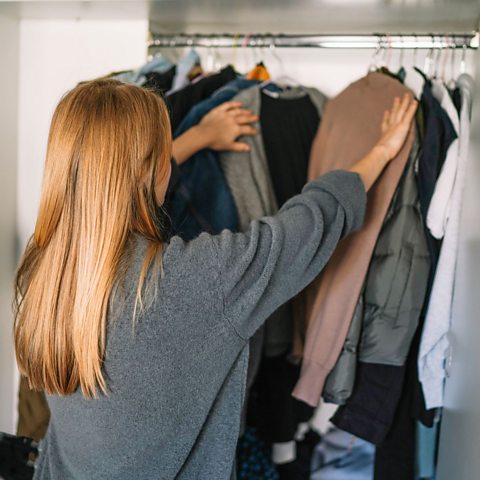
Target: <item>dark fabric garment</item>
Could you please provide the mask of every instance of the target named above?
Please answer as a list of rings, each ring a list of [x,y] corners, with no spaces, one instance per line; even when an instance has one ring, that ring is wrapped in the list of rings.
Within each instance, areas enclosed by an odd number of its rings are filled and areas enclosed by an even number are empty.
[[[412,344],[407,361],[404,380],[399,403],[394,415],[392,424],[390,430],[381,445],[376,448],[374,471],[374,480],[413,480],[415,468],[415,434],[416,430],[415,426],[416,422],[412,415],[412,404],[413,400],[416,375],[417,355],[420,337],[420,329],[417,329]]]
[[[307,181],[308,162],[312,143],[320,122],[319,105],[313,102],[308,90],[303,91],[297,88],[295,94],[293,89],[285,91],[279,97],[273,97],[264,91],[260,92],[260,102],[259,115],[263,145],[274,196],[279,208],[289,199],[299,193]],[[291,349],[293,334],[293,302],[289,302],[284,305],[266,322],[265,344],[265,356],[278,356]]]
[[[376,445],[381,444],[385,439],[391,427],[402,391],[405,372],[405,367],[359,362],[357,368],[354,390],[347,404],[338,408],[331,421],[339,428]]]
[[[300,366],[289,361],[288,354],[275,357],[264,357],[262,361],[250,394],[247,417],[247,424],[256,427],[261,438],[270,443],[288,442],[293,440],[299,423],[307,421],[311,418],[313,411],[311,407],[293,397],[291,393],[300,373]]]
[[[175,132],[191,108],[203,100],[207,99],[217,90],[238,77],[232,66],[227,66],[218,73],[206,77],[195,83],[189,84],[184,88],[171,94],[166,97],[166,102],[169,109],[172,131]]]
[[[34,468],[31,463],[38,455],[37,443],[30,438],[11,435],[6,433],[0,432],[0,478],[4,480],[31,480],[34,475]]]
[[[426,298],[417,329],[413,339],[406,365],[406,375],[398,407],[391,429],[382,445],[377,448],[375,466],[375,480],[409,480],[413,478],[415,465],[415,424],[417,419],[427,426],[433,425],[435,410],[426,410],[422,387],[418,379],[417,361],[420,342],[428,300],[438,258],[441,243],[431,236],[426,226],[425,231],[432,263]],[[447,154],[448,149],[456,136],[451,120],[432,93],[430,82],[426,81],[420,102],[423,113],[424,127],[423,149],[419,161],[419,167],[417,181],[423,216],[425,221],[437,178]]]
[[[312,454],[316,446],[322,440],[319,434],[311,430],[309,430],[306,434],[303,440],[296,442],[296,458],[294,461],[276,466],[279,476],[279,480],[310,480],[310,477]]]
[[[142,86],[147,89],[150,89],[154,91],[158,94],[160,93],[163,94],[172,88],[172,83],[176,73],[176,66],[174,65],[167,71],[163,73],[155,72],[150,72],[145,75],[146,81]]]
[[[236,232],[238,228],[238,222],[236,208],[228,186],[218,162],[217,153],[209,149],[204,149],[196,153],[179,167],[179,177],[173,190],[168,198],[165,206],[171,218],[175,232],[185,240],[191,240],[204,231],[215,234],[226,228]],[[176,138],[201,121],[204,115],[217,106],[231,99],[240,91],[253,85],[258,82],[241,79],[235,79],[213,95],[194,106],[175,131],[174,136]]]
[[[271,460],[271,447],[258,437],[255,428],[247,427],[244,435],[239,440],[237,448],[237,480],[281,480],[275,466]]]
[[[419,160],[417,180],[421,211],[426,225],[426,219],[428,210],[438,176],[445,160],[448,149],[451,144],[457,137],[451,121],[449,117],[433,94],[431,85],[428,80],[425,84],[420,101],[424,120],[424,136],[421,154]],[[425,226],[426,235],[432,263],[432,277],[433,279],[438,259],[441,243],[431,235]]]
[[[279,207],[292,197],[300,192],[307,180],[308,164],[312,143],[320,122],[319,112],[308,95],[293,99],[275,98],[262,91],[261,100],[260,121],[264,145],[274,192]]]
[[[307,181],[307,172],[311,146],[320,121],[319,111],[307,94],[296,98],[275,98],[262,91],[261,96],[260,118],[261,132],[274,193],[279,206],[283,205],[286,201],[300,192]],[[253,387],[256,393],[255,398],[249,407],[250,415],[254,415],[253,411],[258,408],[257,419],[262,437],[273,443],[292,441],[299,423],[310,420],[314,409],[290,395],[300,375],[300,367],[291,363],[286,354],[290,346],[285,343],[282,354],[262,360],[256,382]],[[293,313],[292,302],[283,305],[283,315],[272,320],[278,325],[278,321],[286,321],[284,330],[291,346],[293,331]],[[267,334],[274,329],[268,329],[269,324],[267,320]]]
[[[461,93],[459,87],[455,88],[451,91],[450,92],[452,99],[452,100],[459,115],[460,115],[461,109],[461,102],[462,104],[461,97]]]

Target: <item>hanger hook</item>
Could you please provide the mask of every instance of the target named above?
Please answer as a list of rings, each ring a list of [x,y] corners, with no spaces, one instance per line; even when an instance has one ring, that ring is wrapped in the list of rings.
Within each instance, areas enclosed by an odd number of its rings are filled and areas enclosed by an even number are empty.
[[[466,72],[466,57],[467,47],[466,40],[464,37],[464,42],[462,48],[462,54],[460,66],[460,73],[462,74]]]
[[[418,44],[418,37],[416,33],[413,33],[413,34],[415,41],[415,46],[413,50],[413,66],[416,67],[417,65]]]
[[[424,71],[426,76],[429,76],[430,67],[433,59],[434,45],[434,36],[431,32],[430,36],[432,45],[427,54],[425,58]]]
[[[435,65],[435,71],[434,75],[436,79],[437,77],[438,79],[440,72],[439,73],[441,62],[443,51],[442,39],[442,35],[439,35],[438,39],[437,50]]]
[[[378,36],[377,37],[377,45],[373,53],[371,58],[371,62],[368,71],[372,72],[378,69],[378,65],[377,65],[379,54],[381,47],[381,43],[380,36],[378,33],[374,35]]]
[[[385,58],[385,63],[387,68],[389,68],[389,66],[391,58],[392,51],[391,38],[390,34],[387,33],[386,38],[387,48]]]
[[[404,45],[404,39],[403,35],[400,35],[400,40],[401,44],[399,58],[399,69],[401,69],[403,67],[404,63],[404,50],[405,52]]]

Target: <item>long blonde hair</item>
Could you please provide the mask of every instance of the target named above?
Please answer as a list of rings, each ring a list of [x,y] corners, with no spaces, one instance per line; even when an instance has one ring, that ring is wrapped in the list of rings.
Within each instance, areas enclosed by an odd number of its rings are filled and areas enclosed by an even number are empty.
[[[15,321],[14,328],[16,355],[21,373],[27,377],[32,388],[44,390],[49,393],[65,395],[73,393],[79,386],[87,398],[96,397],[98,388],[106,393],[106,382],[102,372],[109,301],[119,276],[120,266],[129,241],[135,233],[147,239],[148,247],[138,283],[137,298],[141,302],[142,287],[149,268],[162,251],[163,239],[157,216],[155,189],[157,178],[167,181],[171,154],[171,134],[168,113],[164,102],[153,93],[139,87],[112,80],[99,79],[79,84],[62,98],[54,113],[49,135],[41,200],[35,231],[27,246],[17,273],[14,306]]]

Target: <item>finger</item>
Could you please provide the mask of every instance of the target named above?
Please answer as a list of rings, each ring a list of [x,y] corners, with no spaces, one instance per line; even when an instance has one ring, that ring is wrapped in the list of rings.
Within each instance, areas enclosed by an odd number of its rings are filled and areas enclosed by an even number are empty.
[[[393,103],[392,107],[389,112],[389,122],[392,123],[395,118],[396,114],[397,114],[400,103],[400,101],[399,97],[395,97]]]
[[[403,121],[406,111],[407,111],[413,97],[409,94],[405,94],[403,98],[397,113],[396,120],[395,118],[396,123]]]
[[[253,112],[247,109],[235,107],[229,110],[229,114],[235,117],[242,115],[255,115]]]
[[[238,101],[227,101],[217,107],[218,111],[227,111],[233,109],[238,108],[242,106],[242,103]]]
[[[387,109],[384,113],[381,126],[382,133],[383,133],[388,129],[389,125],[390,112]]]
[[[409,124],[413,119],[416,113],[418,107],[418,103],[419,102],[414,99],[410,104],[404,116],[404,121]]]
[[[250,151],[250,147],[248,144],[240,142],[233,142],[228,148],[227,146],[227,150],[231,151],[242,152],[246,152]]]
[[[259,120],[258,116],[251,114],[244,114],[246,115],[237,116],[235,119],[236,123],[240,125],[251,124],[256,122]]]
[[[238,135],[247,135],[252,136],[256,135],[257,131],[256,129],[248,125],[242,125],[244,126],[240,126],[239,130],[240,134]]]

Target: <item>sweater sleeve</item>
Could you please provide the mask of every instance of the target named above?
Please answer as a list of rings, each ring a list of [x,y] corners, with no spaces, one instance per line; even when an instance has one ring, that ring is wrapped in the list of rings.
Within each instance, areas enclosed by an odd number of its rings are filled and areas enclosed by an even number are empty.
[[[344,171],[333,171],[306,185],[301,194],[289,200],[275,216],[252,221],[246,233],[233,233],[227,230],[211,238],[216,249],[220,272],[219,279],[219,288],[223,295],[223,309],[225,318],[233,327],[238,335],[247,340],[277,308],[295,295],[313,280],[326,264],[341,238],[362,225],[366,206],[366,195],[363,183],[358,174]]]

